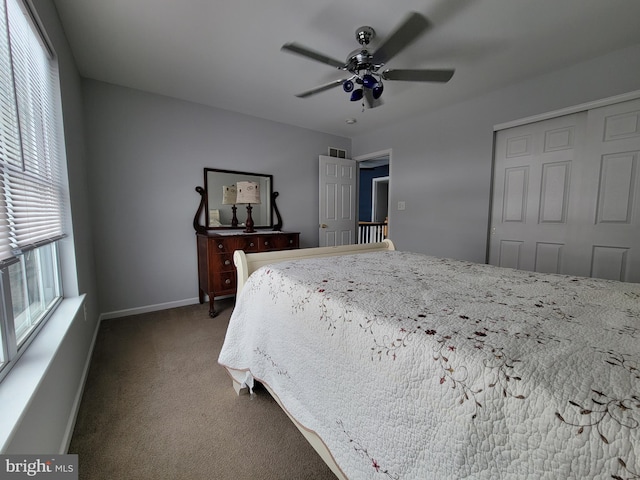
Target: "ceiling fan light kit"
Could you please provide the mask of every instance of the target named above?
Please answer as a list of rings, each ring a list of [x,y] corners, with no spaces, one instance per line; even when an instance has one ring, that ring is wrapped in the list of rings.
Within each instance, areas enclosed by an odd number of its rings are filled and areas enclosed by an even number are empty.
[[[416,12],[411,12],[389,36],[385,38],[374,52],[370,52],[367,48],[372,39],[375,38],[375,31],[372,27],[364,26],[357,29],[355,36],[361,47],[349,54],[345,63],[315,51],[296,43],[288,43],[282,46],[283,51],[300,55],[312,60],[327,64],[333,67],[351,73],[350,77],[337,80],[296,95],[302,99],[341,85],[346,93],[350,93],[350,101],[356,101],[363,100],[363,110],[365,101],[370,109],[380,105],[384,88],[382,80],[389,81],[435,82],[442,83],[448,82],[454,74],[454,69],[439,70],[411,69],[396,70],[390,68],[380,72],[381,68],[429,28],[430,22],[422,15]],[[362,87],[354,90],[356,84]]]
[[[370,73],[365,73],[362,78],[363,82],[363,86],[366,88],[372,89],[379,84],[378,83],[378,82],[374,76]]]

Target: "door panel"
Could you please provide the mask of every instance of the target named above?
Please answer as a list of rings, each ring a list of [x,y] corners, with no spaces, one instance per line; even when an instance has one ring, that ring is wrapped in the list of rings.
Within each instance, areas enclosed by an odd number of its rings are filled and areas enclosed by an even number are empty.
[[[562,252],[565,245],[545,242],[536,242],[535,267],[535,271],[545,273],[560,273],[561,268]]]
[[[503,222],[519,222],[521,223],[525,221],[527,196],[527,192],[529,181],[529,167],[517,167],[513,168],[507,168],[504,173],[505,177],[505,184],[503,202]]]
[[[571,162],[559,162],[557,163],[547,163],[542,166],[542,182],[540,198],[539,223],[558,223],[562,224],[566,223],[567,215],[570,172]]]
[[[520,268],[521,260],[522,241],[502,240],[500,243],[498,266],[518,269]]]
[[[319,163],[319,246],[331,246],[346,245],[355,243],[357,226],[356,213],[357,183],[357,168],[355,160],[324,156],[320,156]]]
[[[584,138],[585,114],[576,114],[518,127],[498,132],[496,136],[494,191],[492,206],[492,233],[490,241],[489,262],[496,265],[527,270],[559,273],[565,270],[566,257],[562,255],[566,241],[571,204],[578,201],[572,186],[575,167],[574,159],[577,154],[576,142]]]
[[[582,215],[589,220],[589,229],[583,233],[592,240],[582,248],[591,256],[591,276],[634,282],[640,282],[640,176],[638,172],[638,166],[640,155],[640,99],[590,110],[588,114],[587,151],[585,158],[589,171],[594,173],[585,177],[585,188],[594,192],[593,199],[586,204],[592,209],[583,211]]]
[[[629,248],[612,247],[602,246],[594,246],[592,250],[591,276],[601,278],[616,280],[624,280],[626,276],[626,269],[628,262],[628,256]]]

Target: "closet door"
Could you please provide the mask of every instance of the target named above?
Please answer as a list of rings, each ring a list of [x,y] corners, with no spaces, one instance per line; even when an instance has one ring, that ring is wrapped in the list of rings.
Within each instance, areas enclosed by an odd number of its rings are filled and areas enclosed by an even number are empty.
[[[581,201],[576,186],[582,147],[584,143],[587,114],[583,112],[517,127],[497,132],[496,140],[489,263],[499,266],[551,273],[566,273],[569,269],[566,264],[567,239],[570,235],[572,207]]]
[[[584,176],[582,180],[581,191],[585,193],[585,200],[579,204],[579,225],[585,226],[575,233],[586,240],[579,244],[580,249],[576,254],[579,258],[589,258],[589,276],[635,282],[640,282],[640,171],[640,99],[591,110],[588,113]]]
[[[489,264],[534,271],[588,276],[638,282],[640,278],[639,252],[640,244],[640,180],[638,172],[640,145],[640,99],[500,131],[496,136],[492,224],[489,249]]]

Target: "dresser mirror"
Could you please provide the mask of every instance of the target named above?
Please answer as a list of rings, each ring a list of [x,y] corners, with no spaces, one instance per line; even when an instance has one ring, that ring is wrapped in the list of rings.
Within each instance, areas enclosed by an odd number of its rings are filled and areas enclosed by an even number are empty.
[[[273,179],[272,175],[209,168],[204,168],[204,188],[196,186],[196,190],[201,196],[201,201],[194,222],[195,231],[243,229],[247,218],[247,203],[236,203],[236,185],[240,182],[249,182],[253,185],[257,185],[260,203],[251,203],[254,228],[279,230],[283,224],[274,201],[279,193],[273,191]],[[274,224],[274,211],[279,220]]]

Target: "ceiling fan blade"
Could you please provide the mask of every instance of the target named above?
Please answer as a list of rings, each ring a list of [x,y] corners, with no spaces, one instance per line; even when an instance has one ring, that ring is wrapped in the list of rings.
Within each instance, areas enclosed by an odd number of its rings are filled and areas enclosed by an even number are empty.
[[[339,86],[343,84],[347,79],[339,79],[341,80],[336,80],[326,84],[319,86],[307,91],[297,94],[296,93],[296,97],[305,98],[313,95]]]
[[[324,63],[339,69],[345,69],[345,63],[333,58],[327,56],[321,53],[315,51],[296,43],[287,43],[281,47],[281,51],[282,50],[297,54],[302,56],[319,62]]]
[[[435,82],[446,83],[451,79],[455,71],[454,69],[431,70],[399,69],[388,69],[381,73],[382,78],[385,80],[413,81],[418,82]]]
[[[372,90],[368,88],[364,88],[364,98],[369,109],[370,108],[375,108],[380,106],[384,103],[382,99],[383,98],[374,99]]]
[[[373,63],[378,64],[386,64],[393,57],[411,43],[429,27],[430,23],[426,17],[416,12],[411,12],[399,26],[397,27],[395,31],[388,36],[373,54]]]

